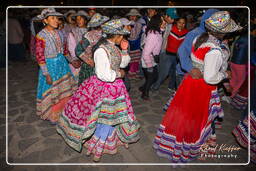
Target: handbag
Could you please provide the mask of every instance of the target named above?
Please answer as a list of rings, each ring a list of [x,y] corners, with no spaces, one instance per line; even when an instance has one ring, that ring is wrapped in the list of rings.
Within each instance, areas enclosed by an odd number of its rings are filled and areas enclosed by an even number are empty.
[[[154,55],[152,54],[155,62],[158,63],[160,62],[160,55]]]

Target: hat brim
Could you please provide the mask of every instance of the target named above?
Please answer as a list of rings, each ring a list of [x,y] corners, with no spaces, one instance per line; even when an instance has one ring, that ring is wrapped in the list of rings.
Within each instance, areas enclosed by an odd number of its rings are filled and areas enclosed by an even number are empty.
[[[109,28],[105,27],[102,27],[103,31],[103,33],[107,34],[122,35],[129,35],[130,33],[131,32],[125,29],[120,30],[113,28],[114,29],[107,27]]]
[[[97,27],[101,25],[110,19],[108,18],[110,17],[104,16],[102,16],[100,20],[96,22],[90,22],[90,20],[87,26],[88,27]]]
[[[52,16],[63,17],[63,14],[62,14],[58,12],[51,12],[53,13],[49,13],[43,18],[49,17],[47,16]]]
[[[73,14],[73,15],[77,13],[74,11],[69,11],[65,13],[64,16],[66,19],[69,14]]]
[[[236,22],[232,19],[230,19],[230,22],[226,27],[222,28],[218,28],[214,27],[208,23],[205,24],[206,28],[207,28],[212,31],[219,33],[224,33],[222,34],[229,33],[230,33],[241,30],[243,27],[242,27],[235,23]]]
[[[137,16],[141,17],[141,14],[137,13],[129,13],[125,15],[128,16]]]

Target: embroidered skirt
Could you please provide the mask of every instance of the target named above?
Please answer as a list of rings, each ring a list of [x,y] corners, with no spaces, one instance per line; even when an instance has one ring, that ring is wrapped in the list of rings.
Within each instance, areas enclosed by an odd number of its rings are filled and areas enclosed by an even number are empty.
[[[248,148],[248,138],[249,140],[248,131],[248,118],[247,116],[244,120],[239,122],[239,123],[233,131],[234,132],[232,132],[235,137],[237,141],[242,147],[247,148]],[[250,151],[251,161],[255,163],[256,165],[256,120],[255,111],[251,111],[250,116],[250,141],[249,139],[250,146]]]
[[[43,119],[49,120],[53,122],[54,122],[58,121],[60,113],[61,113],[66,103],[71,95],[72,95],[76,88],[74,79],[71,73],[68,63],[66,59],[62,54],[58,54],[55,58],[46,58],[46,63],[48,71],[51,77],[53,82],[52,85],[47,84],[46,79],[46,78],[42,73],[41,68],[39,71],[39,77],[37,91],[37,115],[38,115]]]
[[[81,151],[83,145],[88,149],[86,153],[93,153],[95,158],[100,158],[103,153],[107,153],[112,154],[116,152],[119,145],[135,142],[139,139],[138,131],[140,126],[134,114],[129,96],[122,80],[118,79],[111,83],[101,81],[94,75],[89,78],[81,84],[76,92],[69,101],[60,117],[57,127],[57,132],[63,137],[67,144],[79,152]]]
[[[182,82],[173,98],[172,96],[169,100],[170,104],[162,121],[153,142],[153,146],[156,150],[156,153],[161,157],[168,158],[171,162],[176,163],[185,163],[197,158],[200,153],[200,147],[204,144],[211,134],[212,131],[211,126],[212,121],[218,116],[224,115],[220,104],[220,100],[217,91],[216,86],[209,85],[205,83],[204,79],[193,79],[191,76],[187,75]]]

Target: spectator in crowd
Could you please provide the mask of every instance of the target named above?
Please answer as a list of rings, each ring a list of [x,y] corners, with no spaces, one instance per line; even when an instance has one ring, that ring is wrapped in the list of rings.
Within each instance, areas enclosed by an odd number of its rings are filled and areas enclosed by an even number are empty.
[[[24,34],[21,26],[18,20],[15,18],[13,13],[9,11],[8,16],[8,59],[12,61],[24,61],[26,57],[25,56],[25,49],[23,39],[24,38]]]

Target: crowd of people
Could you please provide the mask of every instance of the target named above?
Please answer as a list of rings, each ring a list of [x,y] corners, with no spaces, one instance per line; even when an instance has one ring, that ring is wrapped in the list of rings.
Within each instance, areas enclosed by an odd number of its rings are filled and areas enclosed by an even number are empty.
[[[221,103],[225,101],[241,112],[241,118],[237,118],[239,124],[234,126],[233,134],[239,144],[244,148],[248,148],[248,143],[251,143],[251,160],[255,163],[256,137],[256,120],[255,116],[256,108],[255,80],[256,50],[256,20],[254,15],[249,22],[239,18],[234,18],[234,11],[219,9],[206,9],[201,11],[200,16],[176,8],[158,9],[153,8],[143,9],[99,9],[95,8],[62,10],[58,12],[53,8],[39,10],[34,10],[30,22],[19,23],[12,11],[8,16],[8,59],[12,61],[24,60],[28,50],[32,60],[36,60],[39,67],[37,94],[37,115],[43,119],[55,124],[58,134],[63,137],[64,141],[76,151],[81,152],[84,146],[87,150],[87,155],[94,155],[93,160],[98,162],[104,153],[115,154],[120,146],[128,148],[130,143],[136,143],[139,139],[140,125],[134,113],[129,93],[130,88],[138,88],[141,93],[141,100],[150,103],[150,93],[158,91],[163,83],[169,77],[168,89],[171,95],[164,107],[165,114],[153,140],[153,147],[159,156],[167,158],[173,163],[186,163],[198,158],[202,153],[211,154],[215,151],[201,149],[204,144],[214,148],[217,144],[216,128],[221,128],[224,112]],[[144,79],[144,83],[139,87],[132,87],[130,79],[140,80]],[[248,107],[248,76],[250,72],[251,102]],[[25,39],[25,30],[30,29],[29,39]],[[248,140],[248,128],[252,139]],[[248,120],[252,122],[249,129],[248,127]],[[251,45],[248,53],[249,42],[248,37]],[[23,44],[27,41],[27,46]]]

